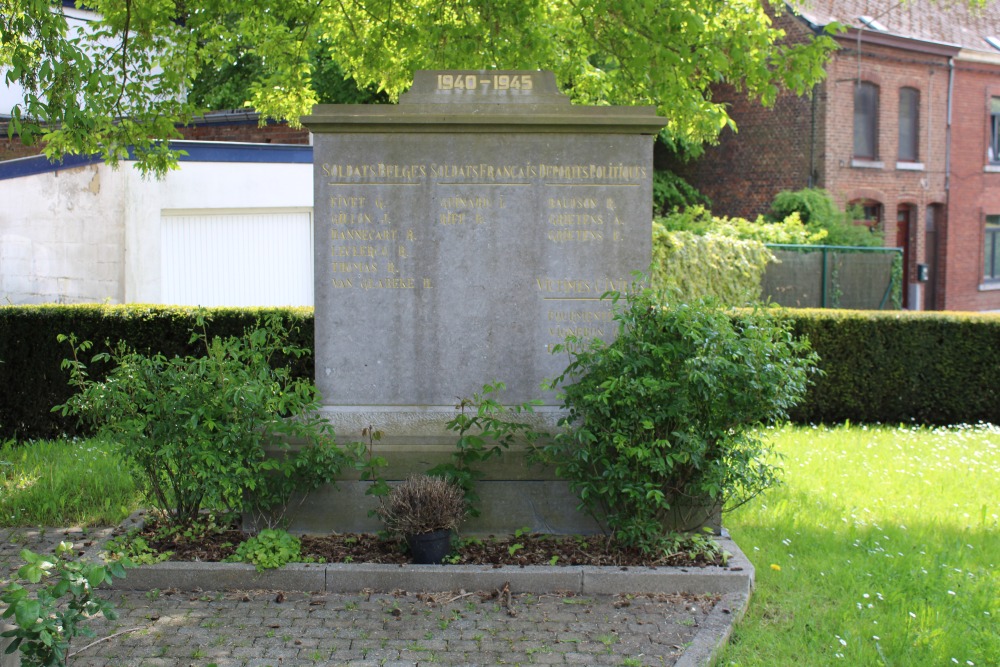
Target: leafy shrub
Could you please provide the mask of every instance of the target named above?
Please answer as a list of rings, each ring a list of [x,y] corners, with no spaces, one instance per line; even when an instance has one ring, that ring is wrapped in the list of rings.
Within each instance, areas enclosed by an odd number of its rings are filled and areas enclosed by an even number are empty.
[[[89,618],[102,614],[111,621],[117,617],[111,602],[92,595],[95,589],[125,575],[124,562],[105,564],[73,560],[73,544],[61,541],[52,557],[46,557],[24,548],[19,555],[26,563],[17,570],[17,579],[8,583],[0,593],[0,599],[6,606],[2,615],[6,619],[13,618],[15,627],[1,635],[13,639],[7,652],[20,651],[22,666],[52,667],[66,664],[67,652],[72,639],[78,636],[91,637],[94,632],[81,624]]]
[[[254,536],[239,544],[234,555],[227,558],[227,562],[241,562],[252,563],[256,568],[258,572],[267,569],[275,569],[292,562],[299,562],[301,558],[301,540],[283,530],[271,529],[263,529],[258,535]]]
[[[783,244],[808,244],[825,243],[826,234],[825,230],[810,230],[804,223],[799,214],[793,211],[786,216],[771,220],[765,219],[762,215],[753,221],[742,218],[715,217],[707,208],[698,206],[655,219],[655,223],[668,231],[681,231],[699,235],[713,234],[741,240]]]
[[[760,300],[761,280],[767,263],[773,259],[772,253],[758,241],[741,240],[712,234],[698,235],[684,231],[668,232],[654,222],[653,231],[653,267],[651,273],[652,286],[669,296],[671,302],[684,302],[713,297],[726,305],[741,306]]]
[[[203,314],[197,320],[203,331],[193,334],[190,340],[205,345],[205,355],[167,358],[161,354],[145,355],[119,344],[115,354],[96,354],[94,361],[113,361],[113,368],[102,382],[90,379],[79,354],[91,346],[68,335],[74,356],[64,363],[78,392],[56,410],[88,420],[104,437],[120,443],[124,457],[139,468],[155,505],[182,524],[194,523],[203,509],[228,513],[256,507],[264,509],[285,503],[297,485],[309,489],[331,480],[347,458],[335,445],[328,424],[312,415],[319,405],[319,394],[311,382],[292,378],[288,367],[272,368],[270,361],[275,354],[302,356],[307,350],[288,344],[288,332],[278,316],[269,316],[262,325],[240,337],[207,339]],[[304,443],[294,454],[287,446],[280,457],[265,457],[265,445],[277,439]]]
[[[414,535],[442,530],[454,530],[465,518],[467,513],[464,493],[460,487],[442,478],[425,475],[409,476],[409,478],[392,489],[382,501],[377,511],[389,532],[405,535]]]
[[[581,498],[581,506],[597,517],[606,516],[607,526],[622,543],[648,550],[656,548],[667,513],[686,504],[716,505],[728,510],[743,503],[776,482],[779,470],[769,455],[762,428],[780,422],[803,396],[816,359],[807,342],[793,338],[786,324],[759,310],[726,312],[709,303],[691,303],[663,309],[659,304],[662,297],[650,289],[635,289],[624,296],[612,293],[619,333],[610,345],[598,339],[585,346],[571,337],[561,348],[570,354],[570,365],[553,383],[564,390],[565,429],[542,453]]]
[[[826,231],[826,237],[822,242],[827,245],[850,246],[870,246],[874,247],[883,245],[883,233],[868,226],[854,223],[856,216],[851,212],[840,211],[827,191],[817,188],[808,188],[797,191],[785,191],[778,193],[772,203],[771,218],[775,220],[782,220],[796,212],[809,231],[816,232]]]
[[[676,210],[698,205],[711,206],[710,200],[683,178],[672,171],[658,170],[652,175],[653,215],[666,215]]]

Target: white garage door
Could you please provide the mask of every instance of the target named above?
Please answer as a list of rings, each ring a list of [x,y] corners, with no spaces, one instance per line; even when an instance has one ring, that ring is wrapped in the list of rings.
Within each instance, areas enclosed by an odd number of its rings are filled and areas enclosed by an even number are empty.
[[[261,210],[163,213],[161,222],[162,278],[162,303],[178,305],[221,306],[313,306],[312,216],[309,210]]]

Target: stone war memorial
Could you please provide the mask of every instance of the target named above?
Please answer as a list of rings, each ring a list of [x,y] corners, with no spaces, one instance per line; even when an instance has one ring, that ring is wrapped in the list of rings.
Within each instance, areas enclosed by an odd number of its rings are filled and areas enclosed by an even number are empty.
[[[650,262],[653,141],[665,122],[652,107],[576,106],[558,90],[552,71],[419,71],[398,105],[320,105],[302,122],[314,133],[315,381],[323,397],[323,416],[332,422],[339,442],[366,441],[367,428],[382,433],[373,449],[389,461],[385,479],[401,479],[447,460],[458,436],[446,429],[460,399],[478,393],[487,382],[502,381],[508,388],[498,399],[508,406],[539,398],[535,419],[554,426],[559,414],[557,393],[541,389],[544,380],[560,375],[569,358],[551,351],[568,336],[611,338],[616,327],[605,291],[624,289]],[[470,532],[512,530],[526,526],[538,532],[586,532],[589,520],[574,511],[577,501],[550,473],[526,465],[523,453],[512,451],[488,462],[479,490],[483,515],[465,524]],[[313,495],[292,519],[294,527],[311,532],[377,529],[378,523],[366,515],[376,500],[364,495],[364,483],[343,481],[334,489]]]

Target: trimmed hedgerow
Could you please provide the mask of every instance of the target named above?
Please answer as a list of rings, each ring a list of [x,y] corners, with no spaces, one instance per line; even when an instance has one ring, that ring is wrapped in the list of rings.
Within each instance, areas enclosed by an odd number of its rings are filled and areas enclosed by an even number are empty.
[[[891,312],[793,309],[777,312],[792,321],[795,335],[806,335],[820,358],[819,367],[825,374],[814,377],[805,399],[790,413],[794,421],[804,423],[866,422],[944,424],[1000,421],[1000,316],[978,314],[895,311]],[[140,352],[160,352],[167,356],[197,353],[190,341],[196,309],[159,306],[44,305],[46,306],[0,306],[0,438],[16,437],[21,439],[83,434],[75,419],[62,417],[49,409],[66,401],[71,394],[68,373],[60,368],[62,360],[70,356],[70,348],[55,341],[58,334],[75,333],[78,339],[94,341],[94,352],[109,351],[107,344],[123,340]],[[212,308],[208,335],[237,336],[254,325],[259,316],[273,309]],[[288,323],[299,326],[292,343],[312,350],[314,343],[312,309],[280,309]],[[294,377],[313,378],[313,356],[290,360]],[[101,377],[108,369],[92,365],[93,377]]]
[[[161,353],[168,357],[203,353],[191,338],[195,323],[196,308],[142,305],[90,305],[0,306],[0,438],[16,437],[20,439],[88,434],[87,428],[78,424],[77,419],[50,412],[52,407],[66,402],[71,394],[68,372],[61,368],[62,360],[71,356],[70,346],[57,341],[58,334],[74,334],[78,340],[89,340],[95,344],[90,354],[110,351],[120,340],[142,354]],[[290,329],[295,329],[291,343],[312,350],[314,341],[312,310],[307,308],[261,309],[213,308],[207,328],[208,336],[239,336],[252,327],[264,313],[278,311]],[[309,354],[297,359],[277,359],[274,363],[291,365],[293,377],[312,379],[314,358]],[[109,371],[109,365],[99,362],[89,366],[92,378],[100,379]]]
[[[801,423],[875,422],[890,423],[950,424],[983,422],[1000,423],[1000,317],[984,314],[897,311],[893,312],[804,309],[783,311],[781,316],[792,320],[794,333],[806,336],[821,359],[822,376],[816,378],[805,399],[790,413],[794,421]]]

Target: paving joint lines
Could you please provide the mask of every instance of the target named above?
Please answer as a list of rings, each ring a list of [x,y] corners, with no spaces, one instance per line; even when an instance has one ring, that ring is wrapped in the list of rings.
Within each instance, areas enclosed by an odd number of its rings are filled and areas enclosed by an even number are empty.
[[[748,604],[753,582],[754,568],[734,543],[723,537],[721,546],[733,555],[726,568],[514,566],[440,566],[340,564],[301,564],[259,573],[249,564],[163,563],[135,568],[108,593],[122,615],[116,623],[96,618],[94,627],[100,638],[122,633],[81,652],[72,662],[79,667],[102,665],[142,665],[170,667],[216,663],[219,667],[314,664],[389,665],[547,664],[660,665],[695,667],[711,664]],[[60,539],[89,543],[84,557],[96,557],[109,531],[93,530],[87,536],[50,529],[40,535],[20,530],[16,544],[9,544],[10,531],[4,531],[0,554],[12,569],[21,546],[49,552]]]

